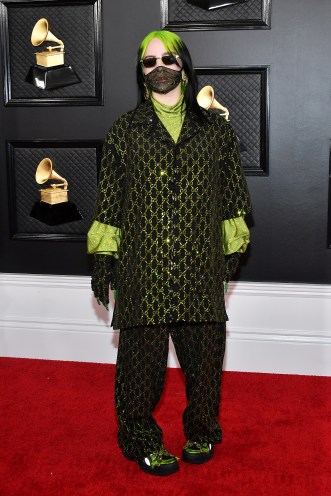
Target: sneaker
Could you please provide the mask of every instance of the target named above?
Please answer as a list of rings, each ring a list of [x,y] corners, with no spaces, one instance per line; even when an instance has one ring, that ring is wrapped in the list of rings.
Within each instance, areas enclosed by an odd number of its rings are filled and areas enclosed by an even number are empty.
[[[214,453],[214,448],[212,444],[205,442],[197,442],[188,440],[183,449],[182,454],[182,460],[189,463],[196,464],[200,464],[204,463],[208,461],[213,457]]]
[[[138,462],[139,466],[143,471],[153,475],[163,476],[164,475],[169,475],[179,470],[178,458],[171,454],[165,450],[164,446],[161,446],[159,450],[152,453],[147,456],[142,460]]]

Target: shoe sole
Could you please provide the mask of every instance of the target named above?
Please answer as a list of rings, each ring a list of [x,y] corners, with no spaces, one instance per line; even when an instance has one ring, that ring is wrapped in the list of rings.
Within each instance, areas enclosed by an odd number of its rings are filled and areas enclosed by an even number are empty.
[[[179,466],[178,462],[167,465],[163,465],[158,467],[153,468],[143,463],[142,463],[137,462],[141,470],[151,475],[159,476],[163,476],[170,475],[178,471],[179,470]]]
[[[189,453],[184,450],[183,449],[182,456],[182,461],[193,464],[202,464],[207,462],[212,459],[214,455],[214,451],[213,450],[208,453],[203,453],[193,454]]]

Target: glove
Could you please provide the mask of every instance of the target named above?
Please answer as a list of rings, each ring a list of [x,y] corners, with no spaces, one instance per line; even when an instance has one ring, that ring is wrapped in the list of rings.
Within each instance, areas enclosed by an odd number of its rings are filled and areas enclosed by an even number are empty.
[[[112,255],[95,254],[94,259],[91,283],[91,287],[99,305],[102,304],[109,311],[109,291],[110,283],[112,280],[112,289],[115,289],[115,266],[116,260]]]
[[[229,283],[228,282],[232,277],[235,273],[238,267],[241,253],[235,252],[233,253],[225,256],[225,264],[224,277],[223,279],[225,283]]]

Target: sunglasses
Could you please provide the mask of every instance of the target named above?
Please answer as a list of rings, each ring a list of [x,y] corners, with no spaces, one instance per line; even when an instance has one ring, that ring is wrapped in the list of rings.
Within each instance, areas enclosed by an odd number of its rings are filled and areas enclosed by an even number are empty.
[[[180,58],[178,55],[166,54],[161,57],[149,56],[146,57],[140,61],[142,63],[145,68],[151,68],[155,66],[157,62],[158,59],[162,60],[162,63],[166,66],[174,65],[175,64],[181,67],[180,62]]]

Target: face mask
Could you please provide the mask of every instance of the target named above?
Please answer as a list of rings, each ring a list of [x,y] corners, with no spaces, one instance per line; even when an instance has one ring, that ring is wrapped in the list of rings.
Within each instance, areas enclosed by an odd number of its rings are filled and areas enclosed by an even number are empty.
[[[182,78],[181,71],[177,71],[163,66],[158,66],[149,73],[145,75],[145,82],[149,90],[162,94],[165,94],[169,92],[180,84]]]

